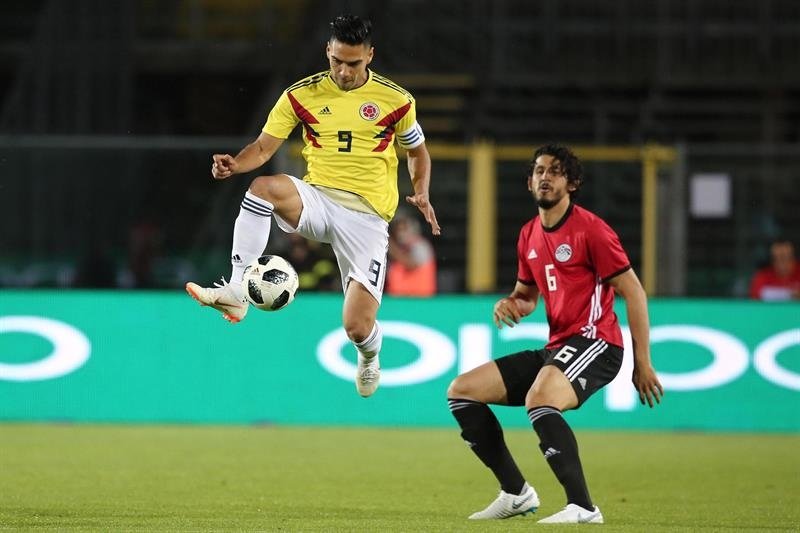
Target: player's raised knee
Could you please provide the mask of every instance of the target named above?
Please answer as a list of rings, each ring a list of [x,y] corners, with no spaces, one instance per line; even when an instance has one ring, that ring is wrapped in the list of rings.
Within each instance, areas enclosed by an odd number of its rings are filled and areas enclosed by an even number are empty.
[[[464,379],[463,375],[459,376],[452,380],[447,390],[447,398],[462,398],[469,397],[470,393],[470,388],[468,384],[468,380]]]
[[[287,175],[283,174],[265,175],[254,178],[249,189],[252,194],[271,202],[276,203],[298,195],[296,188]]]
[[[253,179],[249,188],[250,193],[269,201],[273,201],[275,192],[274,187],[274,176],[268,176],[259,176]]]

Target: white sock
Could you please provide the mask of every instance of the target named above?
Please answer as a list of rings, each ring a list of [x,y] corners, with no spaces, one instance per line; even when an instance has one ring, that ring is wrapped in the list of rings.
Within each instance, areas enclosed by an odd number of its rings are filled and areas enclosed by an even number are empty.
[[[377,319],[370,334],[362,341],[358,343],[353,343],[357,350],[358,350],[359,356],[370,359],[377,355],[380,351],[382,344],[383,334]]]
[[[244,269],[249,263],[262,255],[268,243],[274,206],[269,202],[247,191],[241,205],[240,212],[235,222],[231,255],[232,272],[230,278],[230,283],[237,286],[241,283]]]

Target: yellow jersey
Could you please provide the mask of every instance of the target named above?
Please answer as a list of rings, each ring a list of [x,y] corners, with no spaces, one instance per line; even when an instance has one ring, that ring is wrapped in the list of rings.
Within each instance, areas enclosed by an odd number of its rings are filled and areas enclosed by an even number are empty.
[[[415,101],[411,94],[388,79],[368,70],[368,80],[361,87],[348,91],[341,90],[331,78],[329,71],[321,72],[298,81],[284,91],[269,114],[262,131],[277,138],[286,139],[297,124],[302,123],[304,146],[302,153],[307,163],[307,173],[303,179],[310,184],[349,192],[362,197],[377,214],[388,221],[394,216],[398,202],[397,173],[398,161],[394,145],[395,139],[405,150],[421,145],[425,138],[416,120]]]

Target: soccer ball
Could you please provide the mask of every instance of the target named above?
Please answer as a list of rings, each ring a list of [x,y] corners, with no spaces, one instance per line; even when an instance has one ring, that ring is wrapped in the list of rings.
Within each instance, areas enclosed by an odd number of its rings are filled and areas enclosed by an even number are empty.
[[[272,255],[263,255],[246,266],[242,282],[242,288],[248,301],[258,309],[266,311],[275,311],[283,308],[293,301],[299,284],[298,275],[290,263],[280,256]]]

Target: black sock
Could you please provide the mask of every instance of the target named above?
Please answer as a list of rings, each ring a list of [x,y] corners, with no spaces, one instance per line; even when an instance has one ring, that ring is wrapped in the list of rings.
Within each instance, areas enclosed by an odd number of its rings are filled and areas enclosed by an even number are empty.
[[[459,399],[448,399],[449,407],[452,413],[462,430],[461,435],[476,455],[494,474],[500,483],[502,490],[510,494],[520,494],[525,484],[525,480],[505,444],[502,428],[490,408],[486,404],[469,400]]]
[[[594,508],[587,487],[578,452],[578,446],[574,434],[559,410],[548,406],[534,407],[528,411],[529,418],[540,440],[540,448],[557,478],[564,488],[568,503],[573,503],[589,510]]]

